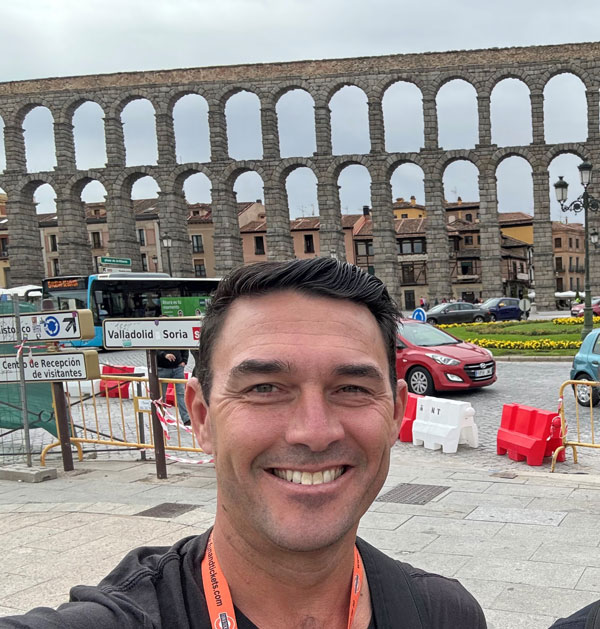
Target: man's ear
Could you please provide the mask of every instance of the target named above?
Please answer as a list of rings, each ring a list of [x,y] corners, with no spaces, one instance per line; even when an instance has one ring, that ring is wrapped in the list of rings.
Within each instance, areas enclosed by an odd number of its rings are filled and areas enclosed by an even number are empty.
[[[393,445],[398,438],[399,433],[407,402],[407,387],[406,382],[402,379],[397,379],[396,398],[394,409],[394,420],[393,424],[395,433],[391,437],[391,441],[390,445]]]
[[[188,379],[185,391],[185,401],[187,409],[191,419],[192,428],[197,441],[201,448],[208,454],[214,454],[213,445],[213,439],[208,405],[204,398],[198,379],[194,377]]]

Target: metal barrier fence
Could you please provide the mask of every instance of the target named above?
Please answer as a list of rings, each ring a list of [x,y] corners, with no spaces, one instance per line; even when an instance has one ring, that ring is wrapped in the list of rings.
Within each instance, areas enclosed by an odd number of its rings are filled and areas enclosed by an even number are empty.
[[[556,462],[561,452],[565,451],[568,446],[572,449],[574,463],[578,462],[577,447],[600,448],[600,443],[596,442],[596,432],[594,421],[594,408],[600,402],[600,382],[581,380],[568,380],[561,385],[559,395],[559,413],[561,421],[561,431],[562,445],[555,450],[552,459],[551,471],[554,471]],[[574,407],[575,421],[575,427],[570,426],[565,415],[564,392],[567,387],[571,387],[575,394],[576,402]],[[576,438],[569,438],[569,430],[576,433]]]
[[[82,444],[93,444],[109,449],[129,449],[140,450],[145,459],[145,451],[155,449],[151,414],[153,402],[150,398],[148,378],[133,375],[109,374],[98,380],[68,383],[65,393],[69,417],[70,441],[77,449],[79,461],[83,459]],[[182,422],[176,394],[172,406],[157,405],[164,434],[166,457],[176,460],[184,460],[171,453],[186,453],[205,454],[198,444],[190,426],[185,426]],[[44,466],[48,451],[60,446],[61,442],[57,440],[46,446],[41,452],[40,463]],[[160,379],[161,386],[171,384],[186,383],[185,379]],[[189,460],[195,463],[207,462],[202,459]]]

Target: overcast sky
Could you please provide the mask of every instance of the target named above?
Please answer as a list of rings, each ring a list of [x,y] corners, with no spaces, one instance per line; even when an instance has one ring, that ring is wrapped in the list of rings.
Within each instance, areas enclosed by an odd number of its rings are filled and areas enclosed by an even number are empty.
[[[431,0],[421,3],[392,0],[72,0],[21,0],[3,3],[0,33],[5,54],[0,56],[0,81],[71,75],[247,63],[593,41],[597,39],[600,5],[596,0],[559,1],[505,0],[496,3],[473,0]],[[555,79],[546,90],[547,141],[568,141],[585,139],[585,99],[582,85],[567,75]],[[444,148],[471,147],[476,141],[476,116],[474,92],[468,85],[449,84],[439,98],[440,142]],[[389,150],[411,150],[422,145],[422,117],[418,92],[402,84],[384,100]],[[528,94],[518,82],[508,81],[494,95],[494,141],[503,144],[530,142]],[[334,152],[368,151],[365,98],[359,91],[348,87],[332,101]],[[311,103],[299,92],[281,104],[282,150],[288,154],[311,154],[315,131],[311,131]],[[250,95],[242,94],[227,107],[232,157],[260,157],[256,103]],[[181,103],[176,124],[181,130],[176,151],[181,159],[206,159],[208,149],[202,101],[193,98]],[[500,211],[533,211],[530,170],[516,159],[507,161],[498,172]],[[153,114],[143,102],[133,103],[125,121],[129,163],[150,162],[156,154],[151,135],[143,130]],[[77,134],[78,164],[103,165],[104,149],[97,141],[102,131],[100,112],[89,106],[80,112]],[[43,110],[33,112],[25,123],[30,168],[52,168],[51,136],[43,134],[51,121]],[[355,212],[370,201],[367,176],[358,166],[345,170],[340,181],[343,212]],[[453,201],[460,195],[465,201],[478,199],[475,168],[465,163],[452,166],[444,177],[446,199]],[[318,212],[313,175],[299,171],[287,183],[293,216]],[[392,180],[394,196],[423,198],[422,176],[417,168],[400,168]],[[570,196],[577,194],[577,158],[564,155],[551,166],[551,182],[561,173],[571,183]],[[239,201],[263,197],[258,177],[248,173],[236,183]],[[210,201],[209,185],[198,176],[186,185],[188,201]],[[133,192],[136,197],[151,196],[156,186],[142,180]],[[40,189],[37,198],[43,211],[51,208],[52,191]],[[93,185],[86,192],[86,200],[95,200],[103,192]],[[560,217],[555,206],[552,217]]]

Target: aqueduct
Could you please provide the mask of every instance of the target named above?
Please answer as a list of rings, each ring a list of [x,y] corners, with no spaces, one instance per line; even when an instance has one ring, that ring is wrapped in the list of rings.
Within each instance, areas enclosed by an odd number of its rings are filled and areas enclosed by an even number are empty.
[[[400,290],[390,177],[399,164],[415,163],[423,170],[427,220],[429,299],[451,294],[442,173],[455,160],[469,160],[479,171],[482,281],[486,295],[501,294],[500,246],[495,169],[507,157],[517,155],[529,161],[533,175],[535,285],[539,309],[553,306],[554,278],[551,235],[549,163],[557,156],[567,152],[598,163],[600,143],[600,43],[580,44],[245,65],[43,79],[0,83],[0,114],[4,122],[6,169],[0,176],[0,185],[8,195],[11,274],[14,284],[38,282],[44,271],[33,194],[37,187],[48,182],[56,192],[60,234],[58,242],[62,274],[92,273],[93,266],[80,191],[89,181],[100,181],[105,188],[111,255],[133,258],[134,270],[142,270],[130,193],[134,181],[150,174],[159,185],[160,225],[171,235],[173,272],[190,275],[190,244],[186,229],[187,211],[182,186],[187,175],[202,172],[211,180],[215,251],[219,275],[243,262],[233,185],[240,172],[255,171],[262,177],[268,226],[267,247],[271,260],[293,258],[285,183],[286,176],[295,168],[308,167],[316,174],[319,212],[321,217],[320,244],[322,255],[345,257],[337,176],[349,164],[362,164],[370,173],[375,270],[396,296]],[[548,144],[544,132],[544,86],[560,73],[573,73],[584,83],[587,102],[587,140],[578,143]],[[436,95],[447,82],[462,78],[476,89],[479,132],[476,147],[462,150],[444,150],[439,146]],[[413,153],[386,152],[382,99],[387,88],[400,81],[411,83],[421,91],[424,123],[424,147]],[[490,99],[493,88],[506,77],[520,80],[530,89],[532,140],[528,145],[499,147],[491,143]],[[334,155],[332,149],[330,99],[342,86],[356,86],[367,94],[370,152],[362,154]],[[303,89],[313,98],[316,150],[312,156],[281,158],[276,104],[288,91]],[[196,93],[207,101],[211,159],[201,163],[178,163],[176,158],[173,110],[180,97]],[[259,98],[263,159],[241,160],[230,158],[225,110],[228,99],[241,90],[253,93]],[[157,164],[127,167],[121,111],[135,99],[147,99],[154,106],[158,155]],[[89,100],[103,109],[107,161],[105,167],[82,170],[76,168],[73,119],[76,109]],[[51,171],[28,172],[23,127],[24,117],[37,106],[47,107],[53,116],[57,166]],[[600,270],[594,255],[592,271],[594,293],[600,288]]]

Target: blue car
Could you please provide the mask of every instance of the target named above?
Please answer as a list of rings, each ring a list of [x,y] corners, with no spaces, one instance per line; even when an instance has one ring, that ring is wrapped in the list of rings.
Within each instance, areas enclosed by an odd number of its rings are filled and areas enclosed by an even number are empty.
[[[487,300],[478,307],[486,312],[491,321],[512,320],[521,320],[525,318],[525,314],[519,307],[519,298],[502,297],[498,298],[491,298]]]
[[[573,361],[570,376],[570,380],[580,380],[599,381],[600,351],[600,328],[595,328],[587,335]],[[598,387],[580,386],[575,386],[575,392],[577,401],[580,405],[589,407],[590,403],[590,394],[592,406],[596,406],[600,401],[600,391]]]

